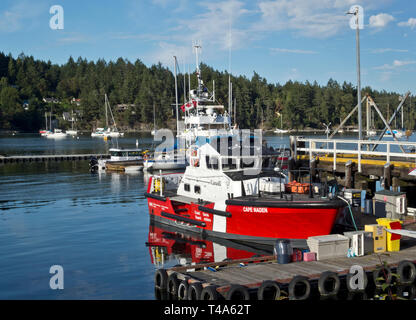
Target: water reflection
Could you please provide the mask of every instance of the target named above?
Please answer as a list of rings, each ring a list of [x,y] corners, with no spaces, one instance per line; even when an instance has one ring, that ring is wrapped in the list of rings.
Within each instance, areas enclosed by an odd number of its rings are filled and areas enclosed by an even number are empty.
[[[262,248],[256,248],[249,245],[221,239],[203,238],[198,235],[184,232],[172,227],[152,221],[149,225],[149,232],[147,245],[149,249],[150,258],[153,266],[167,268],[177,265],[187,265],[203,263],[217,262],[231,260],[244,259],[259,256],[271,255],[273,251],[272,247],[265,246]]]

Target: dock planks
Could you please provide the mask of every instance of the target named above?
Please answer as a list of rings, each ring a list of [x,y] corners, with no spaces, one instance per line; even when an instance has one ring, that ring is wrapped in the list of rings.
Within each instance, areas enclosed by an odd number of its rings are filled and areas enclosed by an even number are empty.
[[[381,254],[374,254],[353,258],[341,257],[318,261],[304,262],[295,262],[287,264],[278,264],[273,260],[251,263],[247,263],[243,266],[230,264],[221,267],[215,272],[208,269],[189,272],[185,271],[184,267],[180,268],[174,268],[167,270],[168,274],[177,272],[178,278],[183,279],[188,278],[190,282],[200,281],[204,283],[203,285],[217,285],[217,292],[226,292],[232,284],[238,284],[246,286],[248,288],[258,288],[264,280],[274,280],[282,284],[288,284],[295,275],[302,275],[308,277],[310,281],[318,280],[321,274],[326,271],[332,271],[338,273],[339,276],[345,276],[353,265],[358,265],[368,272],[372,271],[382,264],[380,261],[385,262],[392,268],[397,267],[398,263],[403,260],[408,260],[416,262],[416,246],[405,248],[398,252],[388,252]],[[221,262],[216,263],[211,263],[210,266],[214,267],[221,264]]]
[[[27,162],[51,161],[71,161],[88,160],[92,157],[101,158],[106,159],[110,157],[108,154],[63,154],[59,155],[27,155],[5,156],[7,157],[0,156],[0,163],[6,163]]]

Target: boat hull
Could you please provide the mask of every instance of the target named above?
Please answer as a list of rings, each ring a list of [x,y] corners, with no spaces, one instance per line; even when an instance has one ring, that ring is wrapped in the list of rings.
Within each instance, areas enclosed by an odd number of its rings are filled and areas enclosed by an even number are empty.
[[[225,211],[214,209],[214,203],[200,204],[191,202],[187,203],[178,201],[177,199],[146,193],[151,218],[161,223],[175,226],[179,228],[198,233],[226,239],[265,244],[271,245],[279,238],[292,239],[304,244],[306,239],[311,236],[325,235],[330,234],[338,215],[342,213],[344,206],[337,201],[333,206],[326,204],[311,206],[307,203],[294,202],[290,204],[282,202],[280,207],[269,207],[252,205],[227,205]]]

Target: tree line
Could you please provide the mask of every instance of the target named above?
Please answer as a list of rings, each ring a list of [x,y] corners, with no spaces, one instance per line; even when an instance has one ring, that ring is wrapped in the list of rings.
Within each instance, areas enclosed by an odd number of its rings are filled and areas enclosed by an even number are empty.
[[[80,57],[75,61],[71,56],[65,64],[60,65],[35,59],[22,53],[16,59],[10,54],[0,53],[0,129],[34,132],[45,126],[45,112],[52,112],[54,118],[60,120],[60,127],[70,126],[61,119],[62,112],[78,111],[79,115],[76,124],[78,130],[91,130],[104,125],[104,94],[107,94],[111,106],[122,104],[129,105],[125,110],[114,113],[119,127],[125,130],[144,130],[153,128],[153,106],[155,106],[156,120],[157,127],[176,127],[175,101],[175,84],[173,72],[160,63],[148,67],[138,59],[134,62],[120,58],[116,61],[106,61],[102,59],[91,61]],[[357,91],[354,84],[345,82],[341,84],[330,78],[326,85],[307,82],[289,81],[284,84],[274,84],[269,82],[254,71],[251,79],[244,76],[230,75],[236,107],[236,121],[240,128],[257,128],[270,129],[282,126],[286,129],[323,129],[323,123],[337,125],[353,109],[357,101]],[[213,89],[212,80],[215,80],[215,93],[217,101],[228,109],[228,72],[215,70],[204,63],[200,67],[203,80],[209,90]],[[390,117],[399,103],[400,93],[374,90],[366,86],[361,93],[371,95],[386,118]],[[415,100],[413,96],[404,104],[405,116],[405,128],[413,130],[416,125]],[[184,83],[188,87],[188,75],[179,72],[178,77],[178,90],[180,105],[184,100]],[[382,120],[375,114],[374,119],[374,128],[378,129],[385,128]],[[357,117],[355,114],[346,124],[352,126],[357,126]],[[58,99],[60,103],[43,102],[44,97],[52,97]],[[191,73],[191,88],[196,88],[196,75]],[[80,99],[80,105],[71,103],[72,98]],[[397,121],[397,127],[400,127],[400,117]],[[362,113],[365,117],[365,104]]]

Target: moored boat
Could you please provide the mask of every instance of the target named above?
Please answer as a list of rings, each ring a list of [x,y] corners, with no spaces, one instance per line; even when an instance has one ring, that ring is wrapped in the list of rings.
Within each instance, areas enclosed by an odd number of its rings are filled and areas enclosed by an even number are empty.
[[[225,239],[266,244],[273,244],[277,238],[285,238],[294,240],[305,239],[311,236],[330,234],[337,218],[342,212],[346,203],[338,198],[314,193],[310,185],[301,184],[297,189],[298,193],[288,193],[285,189],[286,178],[278,171],[262,170],[262,156],[232,156],[219,154],[209,143],[197,148],[191,148],[190,164],[183,173],[151,176],[145,196],[147,196],[150,216],[153,220],[191,231]]]
[[[110,159],[99,159],[95,161],[97,166],[97,170],[106,170],[108,164],[115,166],[119,165],[123,167],[125,171],[130,171],[125,169],[128,167],[135,167],[129,169],[134,169],[134,171],[138,171],[143,169],[143,162],[142,149],[136,148],[129,149],[119,148],[110,148],[109,151],[110,155]]]
[[[48,138],[55,138],[53,139],[61,138],[65,138],[67,136],[66,133],[62,132],[62,130],[60,129],[54,129],[54,131],[53,132],[49,132],[44,135]]]

